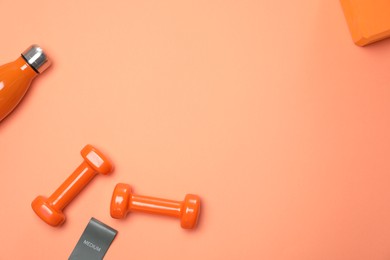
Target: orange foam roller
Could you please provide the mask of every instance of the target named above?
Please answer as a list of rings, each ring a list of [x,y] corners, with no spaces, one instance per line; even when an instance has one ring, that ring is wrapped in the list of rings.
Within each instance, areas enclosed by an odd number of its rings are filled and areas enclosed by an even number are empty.
[[[94,147],[90,145],[86,145],[81,151],[81,154],[84,160],[80,165],[62,184],[51,196],[47,198],[39,195],[32,203],[32,208],[39,217],[51,226],[59,226],[65,221],[65,217],[63,210],[87,185],[97,174],[107,175],[113,170],[113,166],[106,156]]]
[[[390,37],[390,0],[340,0],[354,42],[359,46],[364,46],[371,43]]]
[[[113,218],[121,219],[125,217],[128,212],[142,212],[169,216],[179,218],[181,221],[181,227],[187,229],[191,229],[195,227],[197,223],[200,210],[200,199],[197,195],[189,194],[186,195],[184,201],[177,201],[157,198],[153,197],[137,195],[133,194],[131,188],[128,184],[118,183],[114,190],[111,202],[110,213]]]

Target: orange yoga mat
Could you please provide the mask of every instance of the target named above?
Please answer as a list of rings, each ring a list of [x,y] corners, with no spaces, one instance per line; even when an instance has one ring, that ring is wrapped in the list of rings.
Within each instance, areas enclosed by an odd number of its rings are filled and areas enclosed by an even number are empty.
[[[360,46],[364,46],[371,43],[390,37],[390,0],[340,0],[347,20],[352,37],[355,43]]]

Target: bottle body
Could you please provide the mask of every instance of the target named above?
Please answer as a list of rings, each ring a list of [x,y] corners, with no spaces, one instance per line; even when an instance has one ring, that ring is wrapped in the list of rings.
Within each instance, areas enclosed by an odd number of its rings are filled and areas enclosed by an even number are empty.
[[[1,66],[0,67],[0,122],[15,109],[28,90],[33,79],[48,67],[50,63],[40,47],[36,45],[32,45],[18,58],[14,61]]]
[[[21,100],[27,91],[30,85],[32,80],[36,77],[37,74],[28,64],[22,57],[20,57],[13,62],[0,66],[0,121],[4,119],[18,104]]]

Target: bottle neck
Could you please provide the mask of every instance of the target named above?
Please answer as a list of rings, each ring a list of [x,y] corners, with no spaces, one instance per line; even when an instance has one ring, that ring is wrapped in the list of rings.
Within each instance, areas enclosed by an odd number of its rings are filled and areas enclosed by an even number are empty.
[[[33,79],[34,78],[38,75],[40,74],[34,70],[26,61],[21,55],[14,63],[14,64],[22,73],[25,77]]]

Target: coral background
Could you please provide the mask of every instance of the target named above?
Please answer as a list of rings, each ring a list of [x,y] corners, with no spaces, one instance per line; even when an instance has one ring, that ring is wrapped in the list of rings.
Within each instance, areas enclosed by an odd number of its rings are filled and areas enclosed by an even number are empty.
[[[12,61],[32,43],[41,44],[53,61],[52,67],[36,79],[23,101],[14,112],[0,124],[1,196],[0,225],[1,259],[67,259],[91,217],[95,217],[119,231],[105,259],[258,259],[341,260],[390,259],[390,41],[386,40],[363,48],[354,46],[339,2],[326,0],[276,1],[187,1],[169,0],[165,1],[85,0],[53,1],[46,0],[24,1],[2,0],[0,4],[2,31],[0,64]],[[89,142],[109,155],[116,167],[112,176],[99,176],[64,210],[68,220],[62,227],[53,228],[41,221],[31,210],[30,203],[38,195],[50,195],[81,162],[80,149]],[[109,214],[109,204],[114,186],[119,182],[130,183],[138,194],[180,200],[188,193],[200,194],[203,204],[198,228],[191,231],[181,229],[178,219],[133,213],[123,220],[112,219]]]

